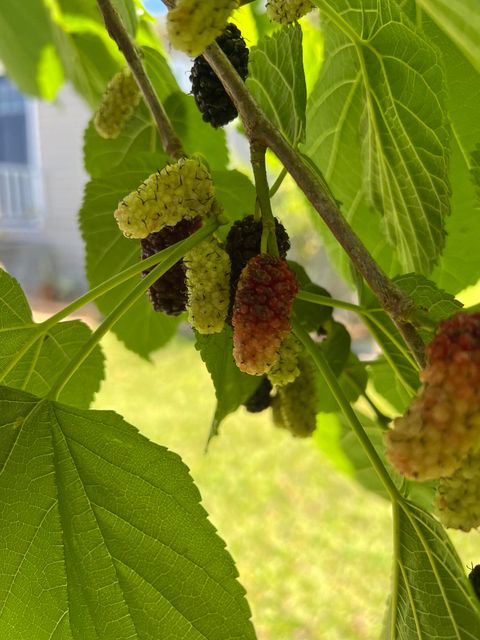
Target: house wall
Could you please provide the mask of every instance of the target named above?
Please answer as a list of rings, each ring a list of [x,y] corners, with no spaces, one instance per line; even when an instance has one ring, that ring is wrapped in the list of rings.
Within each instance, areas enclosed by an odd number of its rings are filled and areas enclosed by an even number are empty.
[[[16,229],[0,229],[0,261],[21,283],[30,294],[46,294],[58,297],[67,297],[76,294],[85,288],[85,280],[83,262],[83,247],[77,224],[77,214],[81,204],[84,185],[87,179],[82,162],[83,132],[90,116],[89,109],[69,86],[65,86],[54,103],[31,101],[29,105],[28,131],[30,146],[31,160],[38,165],[40,177],[38,194],[39,220],[33,227]]]

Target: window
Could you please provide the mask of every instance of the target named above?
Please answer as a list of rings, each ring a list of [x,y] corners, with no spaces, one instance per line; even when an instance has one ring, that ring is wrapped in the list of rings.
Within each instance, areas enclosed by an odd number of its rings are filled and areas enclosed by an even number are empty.
[[[0,230],[32,228],[39,225],[41,221],[41,181],[35,155],[35,134],[34,103],[23,96],[5,76],[0,76]]]

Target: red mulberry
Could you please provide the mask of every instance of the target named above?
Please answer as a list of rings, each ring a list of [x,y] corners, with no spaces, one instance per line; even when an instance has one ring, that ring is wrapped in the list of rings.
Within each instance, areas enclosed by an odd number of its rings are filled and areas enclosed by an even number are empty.
[[[423,385],[406,415],[395,420],[393,429],[387,434],[387,456],[394,467],[406,477],[419,480],[426,480],[450,476],[461,466],[464,457],[480,443],[480,314],[459,313],[441,324],[438,334],[427,348],[428,365],[421,375]]]
[[[234,358],[238,367],[244,372],[254,375],[261,375],[269,371],[277,359],[281,343],[290,331],[289,318],[294,298],[298,290],[298,286],[295,276],[284,259],[262,254],[250,259],[240,276],[235,298],[232,322],[234,331]]]

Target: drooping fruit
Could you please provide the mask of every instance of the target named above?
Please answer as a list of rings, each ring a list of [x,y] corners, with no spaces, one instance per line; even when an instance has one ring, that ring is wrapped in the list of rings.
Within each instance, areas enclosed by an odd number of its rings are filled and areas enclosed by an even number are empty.
[[[276,426],[289,430],[295,437],[308,437],[313,433],[316,427],[316,419],[318,400],[318,393],[315,368],[311,358],[303,354],[299,359],[299,365],[300,373],[294,381],[284,386],[279,387],[272,403],[273,420]]]
[[[201,334],[210,334],[222,331],[228,311],[229,297],[230,258],[215,237],[212,236],[200,243],[184,256],[186,271],[186,279],[188,294],[187,307],[189,323]]]
[[[398,472],[409,478],[420,480],[426,480],[450,476],[462,466],[464,458],[480,444],[480,314],[470,314],[462,312],[443,322],[436,336],[427,348],[428,364],[421,376],[423,385],[405,416],[395,419],[393,429],[386,434],[387,457]]]
[[[132,116],[141,98],[141,94],[136,81],[129,69],[125,68],[114,76],[108,84],[99,106],[94,116],[93,121],[97,133],[102,137],[108,139],[116,139]]]
[[[197,56],[221,34],[225,27],[229,18],[238,5],[238,0],[177,0],[174,7],[167,13],[167,26],[169,38],[173,47],[182,51],[192,57]]]
[[[294,298],[298,290],[298,284],[294,274],[284,259],[274,257],[267,254],[261,254],[250,259],[241,274],[236,292],[232,320],[233,330],[234,358],[239,369],[252,375],[261,375],[268,372],[277,360],[281,344],[290,331],[289,319]]]
[[[139,187],[124,198],[119,204],[114,214],[119,227],[127,238],[144,238],[168,226],[174,226],[183,219],[191,220],[197,217],[204,219],[218,212],[211,176],[205,166],[196,158],[183,158],[175,163],[167,165],[161,170],[149,176]]]
[[[178,315],[186,309],[187,295],[187,288],[185,274],[185,265],[181,259],[149,288],[149,296],[154,310],[174,316]],[[145,259],[172,245],[185,239],[200,227],[202,220],[198,217],[191,220],[182,220],[174,226],[166,226],[160,232],[156,232],[141,240],[141,260]],[[145,277],[152,269],[142,272]]]
[[[268,19],[285,25],[291,23],[299,19],[313,9],[314,6],[311,0],[268,0],[266,6]]]
[[[267,375],[271,383],[276,386],[283,386],[294,381],[300,373],[298,361],[299,355],[303,350],[303,346],[291,332],[286,337],[281,344],[278,358]]]
[[[195,60],[189,77],[192,84],[192,92],[199,110],[202,114],[203,120],[215,127],[220,127],[226,125],[238,115],[237,110],[214,71],[203,57],[199,56]],[[216,39],[217,43],[227,56],[241,78],[245,80],[248,74],[248,61],[249,51],[239,29],[233,24],[228,24],[221,36]]]
[[[452,476],[441,479],[437,487],[436,496],[436,509],[440,520],[445,527],[459,529],[467,531],[480,526],[480,451],[468,455]]]

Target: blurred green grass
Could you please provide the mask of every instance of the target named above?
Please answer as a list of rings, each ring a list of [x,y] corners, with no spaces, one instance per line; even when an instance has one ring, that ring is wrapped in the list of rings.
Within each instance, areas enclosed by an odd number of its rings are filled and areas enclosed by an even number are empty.
[[[242,408],[222,424],[220,436],[213,440],[206,456],[204,450],[215,402],[213,385],[190,339],[179,337],[147,363],[128,351],[110,334],[102,343],[107,359],[107,378],[95,401],[95,408],[114,409],[151,439],[174,450],[182,456],[202,494],[204,505],[235,560],[250,603],[259,640],[375,640],[380,637],[384,608],[390,585],[391,523],[389,505],[334,469],[311,440],[299,440],[272,426],[268,412],[258,415],[249,414]],[[465,562],[480,561],[480,540],[476,533],[455,535]]]

